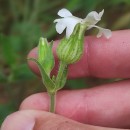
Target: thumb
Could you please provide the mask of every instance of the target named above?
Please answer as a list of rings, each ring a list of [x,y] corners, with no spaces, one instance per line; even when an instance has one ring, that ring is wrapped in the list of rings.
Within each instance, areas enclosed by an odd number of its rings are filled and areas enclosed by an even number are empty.
[[[30,110],[23,110],[14,113],[7,117],[2,125],[1,130],[44,130],[42,129],[47,130],[117,130],[119,129],[111,128],[100,127],[88,125],[82,124],[78,122],[71,120],[61,116],[54,114],[42,111]],[[124,130],[123,128],[122,130]]]

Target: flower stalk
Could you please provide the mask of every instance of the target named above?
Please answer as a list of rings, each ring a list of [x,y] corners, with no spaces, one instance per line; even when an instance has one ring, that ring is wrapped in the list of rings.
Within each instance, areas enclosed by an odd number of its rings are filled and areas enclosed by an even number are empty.
[[[65,71],[66,71],[67,67],[67,65],[65,63],[61,62],[60,63],[59,69],[55,82],[56,86],[55,89],[53,93],[49,93],[50,99],[50,112],[55,113],[56,99],[56,94],[59,89],[62,89],[60,88],[64,86],[64,84],[66,81],[66,78],[65,81],[63,81],[65,80],[61,78],[63,77],[64,78],[63,76]],[[64,82],[64,83],[62,83],[61,85],[61,81]]]
[[[55,109],[56,101],[56,92],[52,93],[48,93],[48,94],[50,97],[50,104],[49,111],[53,113],[55,113]]]
[[[57,75],[55,83],[56,83],[56,90],[57,90],[62,87],[63,85],[61,85],[61,81],[64,80],[62,78],[64,78],[64,74],[67,68],[67,64],[61,61],[60,63],[59,70]],[[63,81],[66,82],[66,81]],[[66,79],[65,80],[66,80]]]

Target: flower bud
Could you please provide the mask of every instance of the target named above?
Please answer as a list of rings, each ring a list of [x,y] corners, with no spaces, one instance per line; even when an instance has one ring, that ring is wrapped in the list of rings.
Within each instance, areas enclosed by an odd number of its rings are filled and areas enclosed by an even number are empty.
[[[38,60],[41,65],[49,76],[50,74],[50,73],[54,66],[54,59],[52,51],[52,46],[53,42],[49,43],[48,42],[46,38],[40,38],[38,48]]]
[[[57,50],[57,54],[60,60],[65,63],[67,64],[71,64],[77,61],[81,58],[83,51],[83,44],[84,36],[84,32],[80,32],[81,30],[80,31],[81,26],[79,24],[77,25],[76,26],[73,33],[72,34],[69,38],[70,39],[64,38],[63,38],[58,46]]]

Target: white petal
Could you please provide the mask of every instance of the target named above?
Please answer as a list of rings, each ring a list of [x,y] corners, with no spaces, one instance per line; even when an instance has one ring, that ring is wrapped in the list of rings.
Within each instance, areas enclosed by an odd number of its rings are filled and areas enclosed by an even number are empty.
[[[62,17],[67,17],[72,16],[71,12],[68,10],[64,8],[60,10],[59,9],[58,15]]]
[[[81,19],[77,17],[72,16],[70,17],[63,18],[59,19],[57,19],[53,22],[57,22],[56,26],[56,30],[60,35],[64,30],[66,27],[66,37],[69,38],[69,37],[72,33],[74,29],[74,26],[75,28],[76,24],[81,23],[82,19]]]
[[[82,19],[75,17],[67,17],[69,18],[65,18],[64,22],[65,22],[67,27],[66,32],[66,37],[69,38],[71,34],[72,34],[74,29],[76,25],[76,24],[81,23]]]
[[[103,34],[108,40],[112,35],[112,34],[111,30],[102,28],[97,26],[92,26],[98,28],[99,30],[98,34],[97,35],[98,38],[102,36]]]
[[[98,38],[102,36],[102,31],[100,29],[97,35],[97,39]]]
[[[104,12],[104,8],[99,14],[100,20]]]
[[[89,25],[87,29],[88,30],[94,27],[94,25]]]
[[[55,19],[54,22],[55,23],[60,21],[62,19]]]
[[[105,29],[104,28],[103,33],[108,40],[112,35],[112,34],[111,30],[107,29]]]
[[[63,19],[59,21],[56,25],[56,31],[60,34],[63,32],[66,27],[66,26],[63,21]]]
[[[89,24],[94,25],[99,21],[100,21],[102,16],[104,12],[104,10],[102,10],[99,14],[95,11],[90,12],[86,17],[84,20]]]
[[[77,24],[72,24],[74,25],[68,25],[67,29],[66,30],[66,36],[68,39],[73,32],[76,25]]]

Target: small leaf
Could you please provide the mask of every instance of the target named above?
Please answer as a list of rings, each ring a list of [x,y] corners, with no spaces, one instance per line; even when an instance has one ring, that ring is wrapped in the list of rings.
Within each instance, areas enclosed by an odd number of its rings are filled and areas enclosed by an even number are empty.
[[[55,86],[54,82],[51,80],[47,74],[44,69],[41,65],[37,60],[33,58],[29,58],[28,60],[35,62],[38,66],[42,76],[42,80],[44,84],[47,89],[48,92],[52,92],[54,90]]]

